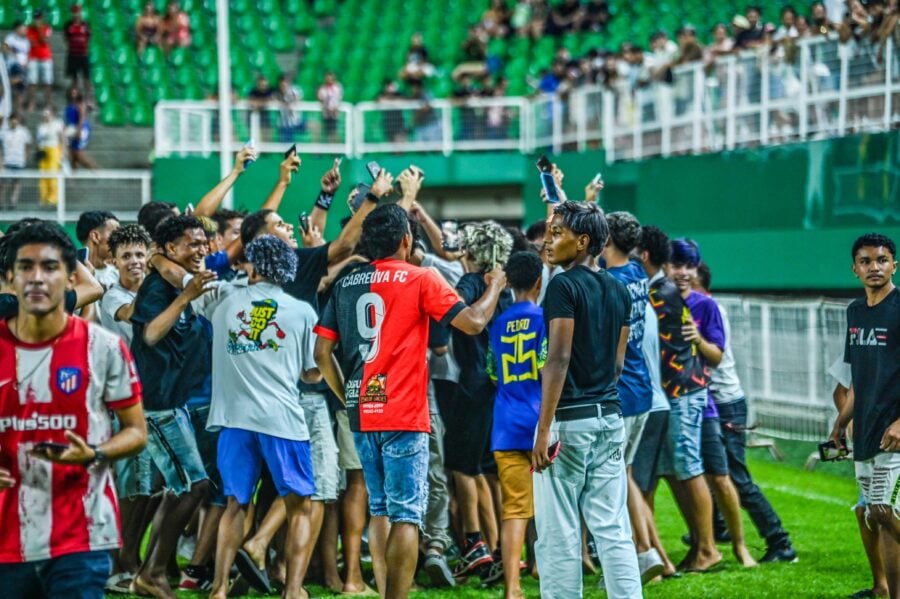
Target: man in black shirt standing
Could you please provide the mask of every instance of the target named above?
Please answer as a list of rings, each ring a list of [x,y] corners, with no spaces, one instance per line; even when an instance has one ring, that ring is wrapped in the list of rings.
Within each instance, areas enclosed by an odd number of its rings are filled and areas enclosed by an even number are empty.
[[[852,418],[854,424],[853,447],[857,480],[867,507],[867,516],[881,527],[879,538],[891,597],[900,596],[900,293],[891,280],[897,269],[896,244],[884,235],[870,233],[857,239],[852,248],[853,272],[863,283],[867,295],[851,303],[847,310],[847,329],[844,361],[850,364],[854,393],[844,405],[835,423],[831,438],[839,447],[843,445],[846,426]]]
[[[595,203],[564,202],[556,207],[545,240],[550,264],[566,269],[550,281],[544,306],[549,333],[548,355],[543,372],[541,409],[533,451],[535,516],[538,538],[536,548],[542,598],[581,597],[582,586],[579,508],[590,531],[598,543],[607,594],[616,598],[642,597],[640,576],[627,508],[627,483],[624,453],[625,431],[616,384],[622,370],[629,332],[630,296],[625,286],[595,264],[610,234],[603,212]],[[560,444],[555,462],[550,448],[557,440]]]
[[[148,557],[132,583],[131,592],[156,596],[173,596],[166,577],[166,566],[173,554],[182,531],[206,492],[208,480],[185,405],[212,370],[206,331],[189,304],[206,290],[204,285],[216,277],[212,272],[201,272],[207,245],[202,223],[194,216],[169,216],[157,227],[153,237],[157,247],[170,260],[194,276],[182,291],[169,283],[155,270],[144,279],[134,301],[135,309],[131,319],[134,334],[131,347],[144,390],[143,400],[148,432],[147,451],[162,476],[167,493],[158,509],[153,522],[161,523],[155,544],[148,549]],[[141,488],[151,489],[153,472],[147,472]]]

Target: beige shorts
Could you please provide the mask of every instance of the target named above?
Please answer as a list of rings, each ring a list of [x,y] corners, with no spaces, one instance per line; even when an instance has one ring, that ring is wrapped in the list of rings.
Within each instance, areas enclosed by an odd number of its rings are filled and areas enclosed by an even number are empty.
[[[354,442],[352,433],[350,429],[349,420],[346,410],[337,410],[335,414],[337,428],[336,440],[339,452],[338,463],[341,470],[361,470],[362,466]]]
[[[623,417],[625,429],[625,436],[624,455],[626,467],[632,465],[649,415],[649,411],[639,415]]]

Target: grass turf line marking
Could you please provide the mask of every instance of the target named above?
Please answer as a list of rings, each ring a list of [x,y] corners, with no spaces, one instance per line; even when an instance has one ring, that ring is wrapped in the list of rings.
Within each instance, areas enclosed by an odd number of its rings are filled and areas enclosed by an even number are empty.
[[[775,485],[762,483],[756,482],[761,488],[791,495],[805,499],[844,507],[855,505],[855,500],[842,500],[829,496],[816,493],[812,493],[798,490],[792,487],[781,485]]]

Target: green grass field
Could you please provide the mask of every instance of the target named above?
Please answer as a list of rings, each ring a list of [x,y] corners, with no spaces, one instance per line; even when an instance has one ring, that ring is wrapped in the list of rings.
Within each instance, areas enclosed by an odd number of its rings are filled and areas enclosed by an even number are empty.
[[[726,556],[727,569],[713,574],[690,575],[645,586],[645,596],[649,598],[823,598],[845,597],[871,585],[868,567],[859,538],[856,522],[850,508],[857,500],[857,488],[852,477],[852,466],[848,463],[819,465],[813,473],[802,469],[803,462],[813,445],[779,442],[779,446],[786,454],[786,462],[774,462],[763,449],[750,450],[752,472],[791,534],[799,557],[798,563],[762,565],[749,571],[737,565],[728,547],[720,546]],[[676,564],[688,550],[679,539],[686,529],[664,484],[657,499],[657,519],[663,543]],[[413,593],[412,597],[445,599],[456,598],[502,598],[502,588],[480,589],[475,580],[468,585],[448,590],[429,590]],[[745,528],[751,553],[758,558],[764,553],[765,547],[749,520],[745,516]],[[584,597],[606,597],[605,593],[597,588],[597,576],[585,577]],[[527,597],[539,597],[538,582],[529,577],[522,581]],[[328,590],[311,585],[308,590],[316,597],[332,595]],[[191,598],[203,595],[179,592],[180,597]]]

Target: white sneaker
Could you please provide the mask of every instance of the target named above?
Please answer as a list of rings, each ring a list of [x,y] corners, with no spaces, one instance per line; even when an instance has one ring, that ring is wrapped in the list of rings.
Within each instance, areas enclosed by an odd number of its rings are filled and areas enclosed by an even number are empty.
[[[662,575],[664,570],[664,564],[657,550],[651,547],[648,551],[637,554],[639,570],[640,570],[642,584],[645,585],[658,576]]]

